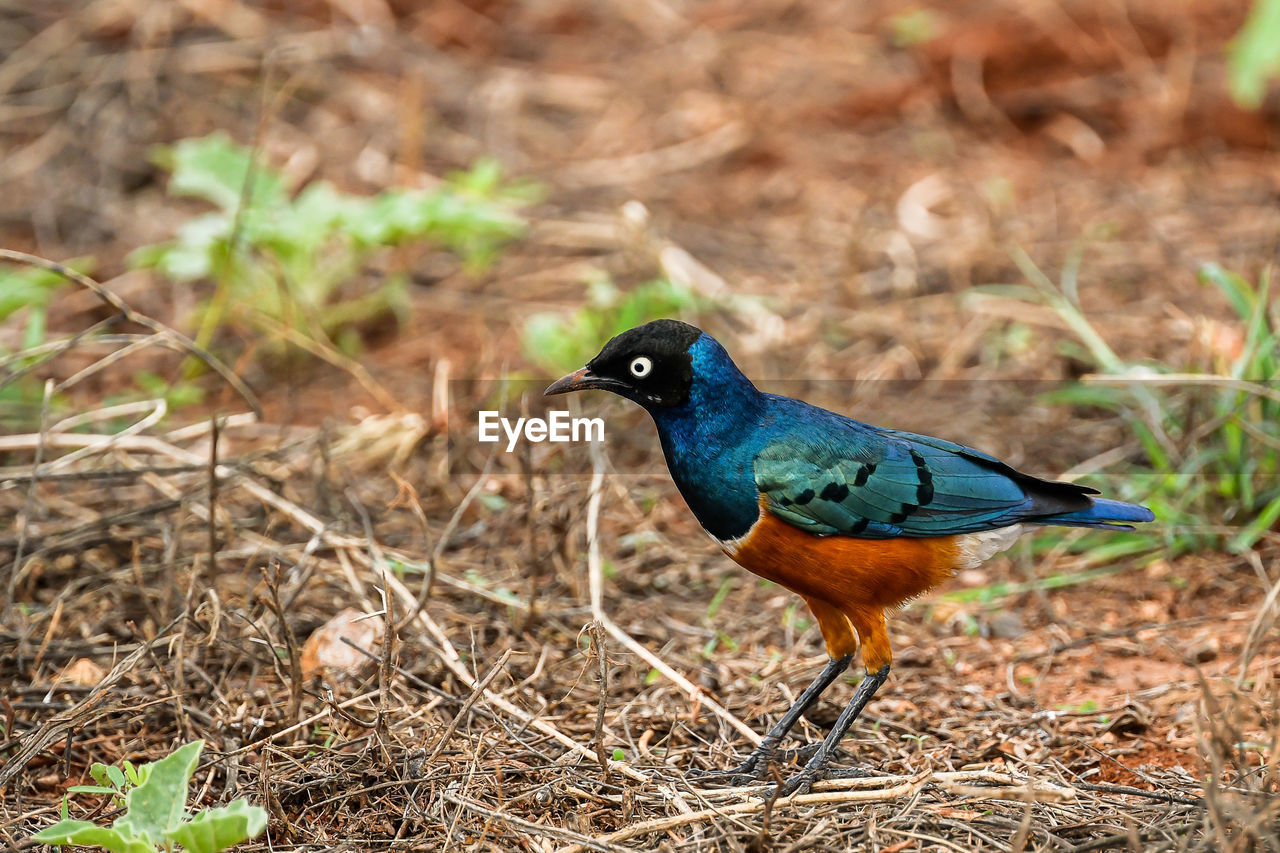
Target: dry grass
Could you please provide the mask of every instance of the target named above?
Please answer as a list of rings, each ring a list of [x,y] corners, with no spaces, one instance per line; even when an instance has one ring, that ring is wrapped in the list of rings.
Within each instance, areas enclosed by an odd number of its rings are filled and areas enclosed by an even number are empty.
[[[199,4],[119,1],[18,7],[0,21],[0,118],[4,163],[0,243],[57,258],[92,252],[111,276],[132,247],[163,238],[186,209],[164,196],[146,159],[148,145],[229,127],[302,182],[321,175],[354,190],[422,184],[485,153],[549,187],[527,240],[479,279],[436,256],[414,258],[416,315],[405,329],[379,331],[357,377],[327,366],[280,375],[247,360],[235,365],[264,400],[260,419],[229,385],[212,386],[208,412],[178,427],[155,400],[120,409],[108,400],[140,365],[174,374],[193,291],[126,272],[104,283],[114,304],[83,288],[59,300],[50,319],[61,350],[33,376],[64,384],[71,408],[0,436],[0,839],[12,848],[55,818],[64,788],[84,781],[90,763],[149,760],[196,736],[209,742],[193,799],[203,806],[243,795],[270,810],[270,849],[1123,850],[1278,850],[1275,592],[1280,566],[1276,536],[1245,557],[1211,554],[1107,567],[1086,583],[970,603],[952,591],[1086,572],[1088,556],[1022,551],[916,603],[894,622],[895,674],[846,743],[846,764],[869,764],[872,777],[833,781],[784,803],[760,789],[704,790],[683,779],[685,768],[729,765],[824,663],[820,639],[793,598],[734,569],[698,533],[663,475],[552,478],[534,473],[554,458],[495,458],[482,476],[450,474],[443,424],[478,401],[444,398],[451,377],[497,376],[518,357],[513,333],[531,312],[578,305],[584,273],[607,272],[624,285],[662,273],[685,276],[703,294],[752,294],[762,307],[707,316],[753,376],[971,381],[984,395],[938,400],[931,387],[870,382],[858,391],[866,418],[948,435],[1049,475],[1122,444],[1115,422],[1010,398],[1009,382],[1074,376],[1059,318],[1014,300],[966,293],[971,284],[1017,280],[1009,243],[1052,271],[1080,239],[1089,241],[1083,302],[1122,357],[1192,362],[1230,311],[1193,282],[1196,261],[1213,258],[1250,276],[1271,259],[1279,229],[1270,113],[1240,114],[1221,98],[1219,48],[1239,17],[1238,3],[954,4],[943,11],[947,37],[910,50],[888,39],[896,4],[428,3]],[[307,640],[346,607],[389,629],[352,667],[310,672]],[[800,741],[817,740],[853,687],[841,681],[799,727]],[[72,813],[110,821],[108,806],[84,798]],[[658,471],[651,442],[624,461]],[[652,221],[616,211],[642,198]],[[238,361],[233,334],[218,349]]]
[[[165,431],[152,423],[107,434],[73,432],[71,420],[2,439],[5,452],[34,461],[0,469],[0,500],[18,525],[0,544],[0,561],[10,567],[5,622],[7,704],[3,831],[13,845],[49,820],[63,785],[83,779],[91,761],[144,760],[198,736],[208,741],[200,801],[245,797],[269,807],[272,845],[337,845],[350,849],[625,849],[693,844],[704,850],[839,848],[1258,850],[1274,844],[1277,811],[1274,743],[1253,745],[1261,732],[1274,731],[1274,642],[1224,692],[1184,682],[1151,692],[1099,725],[1107,708],[1056,714],[908,661],[848,747],[875,775],[822,783],[811,793],[774,803],[768,786],[705,790],[683,778],[684,768],[729,763],[726,747],[768,723],[819,659],[798,657],[771,614],[749,619],[751,589],[721,622],[737,644],[730,655],[706,651],[712,620],[695,590],[706,568],[672,542],[627,555],[615,537],[643,517],[619,499],[619,482],[484,474],[464,497],[436,463],[445,436],[430,434],[421,420],[374,417],[336,430],[268,427],[248,413]],[[362,651],[368,661],[334,671],[303,665],[302,642],[343,606],[392,626],[391,638]],[[1176,752],[1189,767],[1123,763],[1124,742],[1153,745],[1156,719],[1189,702],[1198,741]],[[510,508],[473,521],[471,497],[502,479]],[[1046,659],[1116,639],[1106,632],[1044,649]],[[1123,784],[1106,781],[1082,751],[1124,768]],[[613,582],[604,579],[601,538],[617,561]],[[78,419],[89,423],[128,414],[116,406]],[[677,678],[649,677],[636,651]],[[812,629],[798,646],[815,649]]]

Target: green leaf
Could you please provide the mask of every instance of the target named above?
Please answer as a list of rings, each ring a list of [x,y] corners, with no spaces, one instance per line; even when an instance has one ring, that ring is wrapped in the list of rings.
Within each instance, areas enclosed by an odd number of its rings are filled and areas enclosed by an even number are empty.
[[[893,15],[889,21],[889,34],[894,47],[907,48],[927,43],[938,37],[943,28],[937,13],[929,9],[919,8]]]
[[[152,845],[124,830],[116,828],[104,828],[87,821],[65,819],[35,834],[31,840],[41,843],[56,845],[73,845],[101,847],[113,853],[155,853],[155,849]]]
[[[67,280],[51,270],[37,267],[13,267],[0,264],[0,321],[24,308],[35,308],[42,309],[47,306],[57,290],[68,285]],[[88,273],[94,266],[93,258],[82,257],[63,262],[66,267],[82,273]]]
[[[67,792],[72,793],[107,794],[113,794],[117,793],[117,789],[111,786],[95,785],[77,785],[66,788]]]
[[[161,158],[167,160],[171,166],[170,191],[174,194],[202,198],[231,213],[239,207],[247,176],[253,163],[252,151],[233,142],[225,132],[219,131],[202,138],[185,139],[161,151]],[[248,207],[275,207],[286,199],[283,175],[259,161],[256,165]]]
[[[126,776],[131,784],[136,785],[141,785],[146,779],[149,772],[150,764],[135,767],[130,761],[126,760],[122,762]]]
[[[1280,72],[1280,0],[1255,0],[1252,10],[1244,25],[1230,46],[1228,56],[1228,72],[1231,95],[1240,106],[1251,109],[1260,107],[1265,96],[1268,81]]]
[[[725,599],[732,590],[734,583],[734,577],[725,577],[712,599],[706,610],[705,618],[708,622],[713,621]]]
[[[125,787],[126,781],[125,774],[119,767],[112,765],[105,765],[105,771],[111,785],[117,788],[121,788]]]
[[[236,800],[227,806],[205,810],[166,835],[192,853],[216,853],[257,836],[265,830],[267,822],[267,814],[262,808],[248,804],[246,800]]]
[[[29,309],[27,322],[23,335],[21,346],[26,350],[38,346],[44,342],[47,325],[47,309],[43,306],[33,306]]]
[[[115,827],[131,831],[134,835],[158,842],[179,826],[185,815],[184,809],[188,786],[204,744],[202,739],[182,746],[164,758],[150,764],[146,782],[129,790],[126,796],[127,813],[116,821]]]
[[[478,199],[519,204],[534,203],[544,195],[543,188],[535,181],[520,179],[504,182],[501,165],[495,158],[483,157],[476,161],[468,171],[454,171],[445,176],[446,184],[463,195]]]
[[[612,760],[621,762],[626,760],[626,751],[620,748],[615,748],[612,753]]]
[[[1209,282],[1218,287],[1231,303],[1237,315],[1244,320],[1251,315],[1256,299],[1256,294],[1244,278],[1225,269],[1217,263],[1210,262],[1202,265],[1198,272],[1198,278],[1203,282]]]

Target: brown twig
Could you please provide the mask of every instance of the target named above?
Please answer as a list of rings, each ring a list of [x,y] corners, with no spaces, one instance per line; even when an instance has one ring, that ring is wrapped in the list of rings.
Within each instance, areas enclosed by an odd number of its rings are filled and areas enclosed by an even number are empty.
[[[593,744],[605,782],[609,780],[609,762],[604,743],[604,725],[607,708],[608,690],[608,666],[603,627],[599,621],[593,621],[588,627],[593,652],[597,659],[598,665],[599,689],[597,709],[593,737]]]
[[[475,703],[485,692],[490,684],[504,668],[513,650],[507,649],[486,675],[476,684],[458,712],[445,730],[440,736],[425,762],[427,764],[433,763]]]
[[[282,567],[279,561],[272,561],[269,567],[264,570],[264,577],[269,595],[267,601],[275,615],[284,639],[289,661],[288,681],[290,700],[287,718],[296,722],[302,718],[303,678],[301,660],[301,651],[280,595],[280,586]]]

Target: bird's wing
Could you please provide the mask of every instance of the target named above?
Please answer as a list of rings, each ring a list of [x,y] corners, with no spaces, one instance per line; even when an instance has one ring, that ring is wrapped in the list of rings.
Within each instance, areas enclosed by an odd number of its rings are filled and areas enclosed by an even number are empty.
[[[757,488],[765,496],[767,509],[786,522],[819,535],[844,535],[872,538],[943,536],[999,528],[1027,519],[1087,508],[1090,502],[1083,487],[1040,480],[1017,472],[993,457],[967,447],[930,437],[845,423],[824,424],[824,429],[785,435],[767,444],[756,456],[753,467]]]

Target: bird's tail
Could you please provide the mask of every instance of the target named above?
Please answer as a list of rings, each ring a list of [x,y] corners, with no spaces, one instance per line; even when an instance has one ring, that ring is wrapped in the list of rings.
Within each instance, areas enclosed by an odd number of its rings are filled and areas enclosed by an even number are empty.
[[[1037,524],[1096,528],[1133,529],[1132,525],[1126,522],[1150,522],[1154,520],[1154,514],[1146,507],[1110,499],[1094,498],[1088,508],[1068,513],[1037,518],[1031,521]]]

